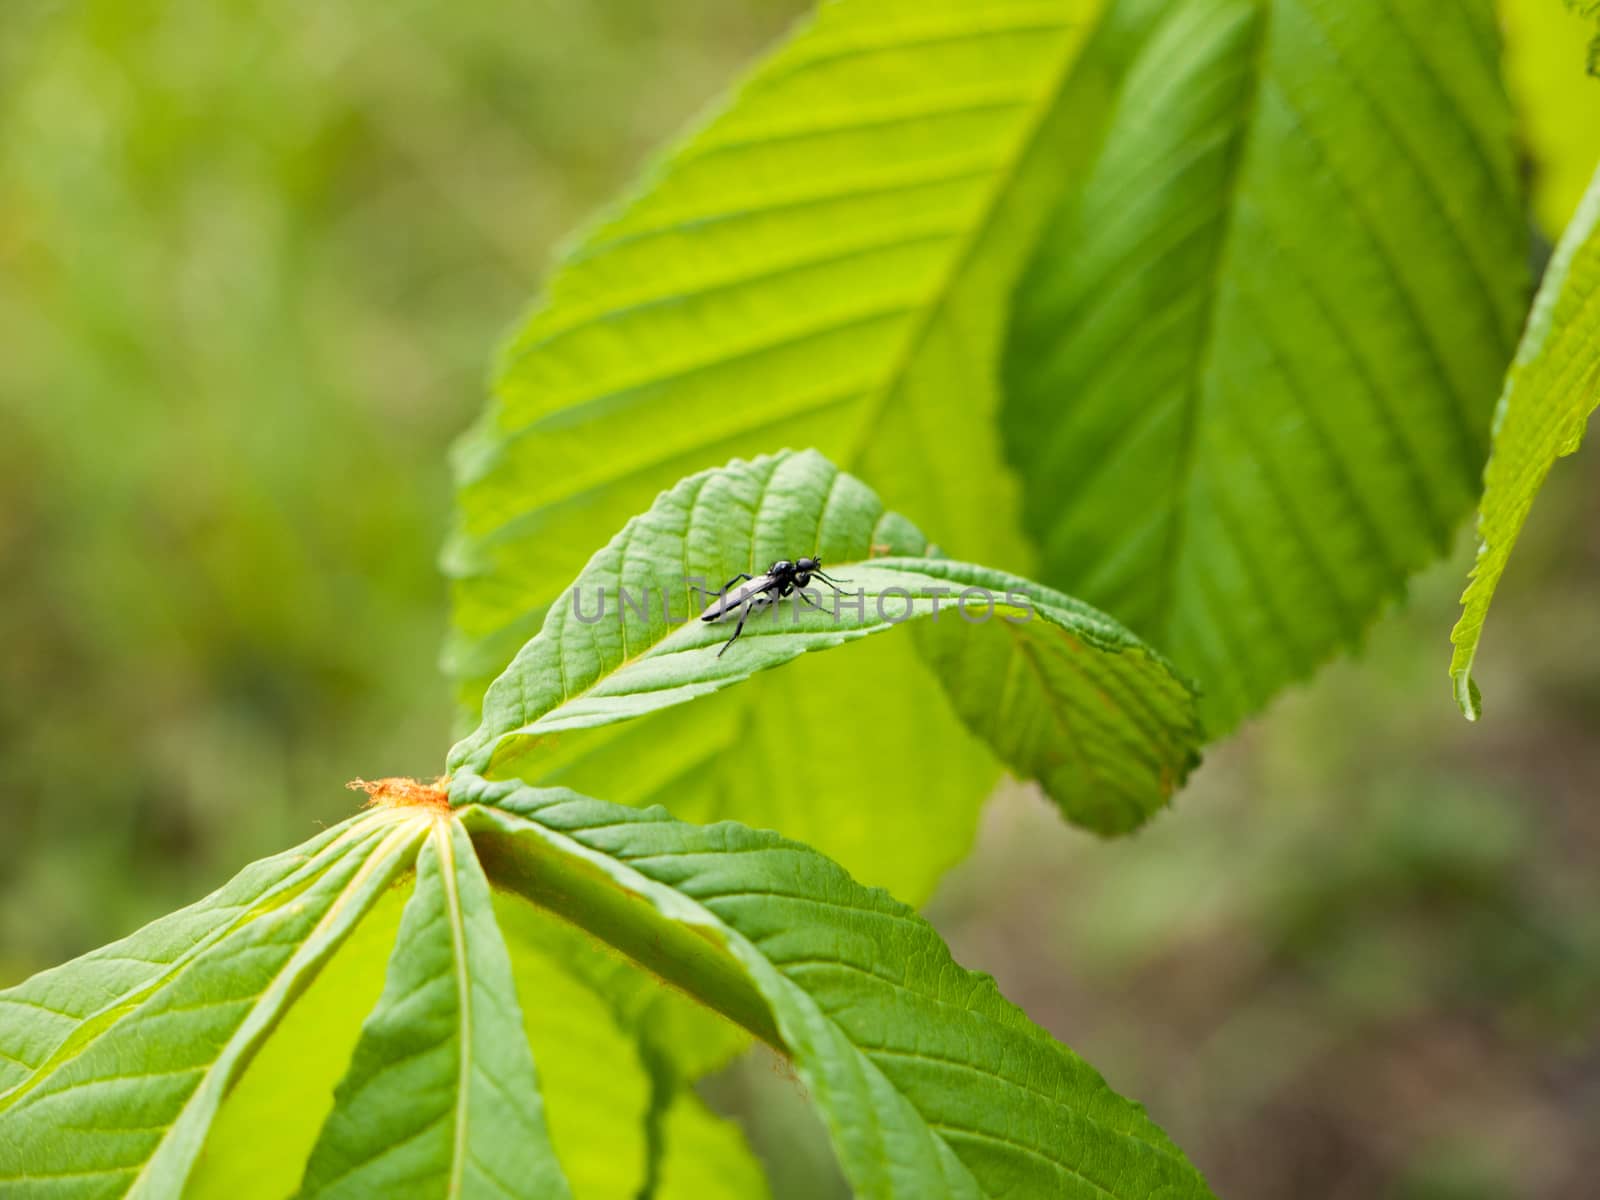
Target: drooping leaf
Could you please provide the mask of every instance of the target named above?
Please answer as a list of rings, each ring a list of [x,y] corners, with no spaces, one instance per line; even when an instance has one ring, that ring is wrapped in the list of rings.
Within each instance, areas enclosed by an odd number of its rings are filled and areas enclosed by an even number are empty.
[[[133,971],[147,980],[87,1016],[44,1062],[0,1100],[0,1188],[9,1196],[124,1196],[146,1200],[180,1196],[224,1096],[298,996],[396,876],[408,866],[427,821],[394,809],[369,815],[324,840],[298,890],[276,889],[175,969],[148,983],[149,965],[168,953],[174,931],[170,920],[128,942],[149,951]],[[51,985],[86,976],[115,955],[103,954],[98,961],[64,968]],[[271,869],[244,874],[269,882],[282,876],[282,859]],[[42,989],[27,983],[7,995],[33,997]],[[242,900],[236,882],[223,892]]]
[[[300,1195],[306,1200],[403,1194],[515,1198],[529,1194],[560,1200],[571,1195],[549,1144],[533,1061],[526,1038],[508,956],[495,921],[488,884],[464,830],[456,821],[435,821],[418,859],[416,887],[406,907],[382,998],[367,1021],[349,1070],[338,1087],[334,1108],[310,1157]]]
[[[572,760],[570,734],[623,722],[720,691],[765,669],[915,620],[933,666],[961,717],[1012,770],[1040,781],[1069,818],[1104,833],[1131,830],[1165,803],[1195,761],[1198,738],[1190,692],[1161,659],[1107,617],[1065,596],[1011,575],[935,558],[867,557],[872,547],[919,539],[862,484],[809,451],[742,462],[687,478],[626,526],[577,578],[571,607],[563,603],[485,696],[483,725],[450,753],[450,769],[540,781]],[[693,581],[718,580],[739,569],[760,571],[774,559],[815,552],[846,586],[824,611],[794,603],[763,614],[723,653],[729,629],[694,619],[704,606]],[[828,764],[805,746],[789,767],[815,796],[835,786]],[[644,598],[643,611],[621,604],[615,620],[582,620],[583,606],[621,593]],[[693,760],[694,732],[686,729],[665,751]],[[917,701],[879,682],[883,707]],[[962,594],[983,600],[975,615],[956,610]],[[850,720],[870,727],[871,714],[853,711]],[[738,781],[759,794],[765,780]]]
[[[452,782],[450,813],[433,799],[394,798],[314,843],[300,887],[284,890],[280,862],[245,874],[225,891],[245,906],[234,925],[146,990],[115,998],[9,1092],[0,1108],[0,1189],[6,1196],[287,1196],[305,1156],[304,1194],[448,1196],[567,1194],[542,1121],[543,1097],[525,1039],[572,1038],[574,1027],[523,1018],[519,1004],[570,1005],[580,974],[549,973],[536,963],[551,947],[586,945],[606,964],[624,960],[790,1056],[834,1137],[841,1164],[862,1197],[1044,1195],[1206,1197],[1205,1184],[1142,1111],[1002,999],[989,979],[960,970],[926,922],[806,847],[729,823],[703,828],[639,809],[462,773]],[[736,1129],[708,1114],[668,1064],[646,1112],[647,1174],[586,1172],[597,1196],[763,1195],[765,1186]],[[551,1059],[590,1054],[590,1074],[629,1061],[629,1014],[662,1010],[615,1000],[624,988],[603,1001],[615,1034],[605,1044],[580,1036]],[[376,971],[395,928],[386,979],[358,1039],[344,1030],[360,970]],[[602,1119],[591,1109],[586,1131],[567,1126],[568,1146],[591,1156]],[[615,1098],[623,1093],[574,1069],[564,1083]],[[537,905],[491,897],[489,880]],[[334,1015],[328,1043],[314,1038],[316,1019]],[[237,886],[250,877],[263,887],[254,904]],[[160,924],[122,945],[157,944]],[[658,1053],[660,1041],[637,1038],[643,1059]],[[285,1110],[285,1096],[299,1096],[308,1113]],[[315,1148],[301,1127],[322,1120]],[[415,862],[415,884],[391,886]],[[637,1121],[637,1102],[612,1117]]]
[[[1524,294],[1524,226],[1490,0],[1427,7],[1374,0],[1189,0],[1161,7],[1122,77],[1096,161],[1054,214],[1018,287],[1006,354],[1003,426],[1008,454],[1024,478],[1025,517],[1044,554],[1043,578],[1116,614],[1199,681],[1209,731],[1222,732],[1360,634],[1412,571],[1442,551],[1470,504],[1484,457],[1492,388],[1509,357]]]
[[[324,906],[310,889],[342,863],[360,875],[398,819],[414,844],[433,823],[419,862],[418,887],[384,889],[357,920],[332,928],[317,971],[275,1018],[217,1108],[196,1124],[202,1147],[181,1194],[189,1200],[289,1200],[311,1167],[303,1194],[451,1195],[454,1161],[463,1163],[459,1195],[494,1194],[482,1162],[517,1181],[513,1194],[562,1195],[555,1154],[585,1200],[634,1200],[670,1155],[679,1174],[699,1178],[686,1157],[705,1153],[739,1178],[760,1177],[734,1132],[707,1114],[676,1116],[684,1080],[724,1062],[747,1041],[722,1019],[575,928],[510,896],[498,896],[486,920],[486,883],[462,831],[432,810],[407,817],[381,809],[353,819],[296,849],[248,868],[211,898],[4,994],[4,1030],[17,1046],[81,1009],[85,1019],[44,1071],[34,1064],[0,1110],[0,1143],[15,1148],[28,1179],[0,1175],[0,1194],[122,1195],[127,1180],[99,1172],[42,1178],[54,1123],[71,1124],[72,1114],[50,1113],[42,1127],[25,1106],[16,1118],[3,1110],[101,1039],[124,1071],[117,1111],[136,1112],[167,1082],[151,1070],[173,1052],[161,1042],[206,1036],[209,1019],[167,1009],[159,1029],[116,1023],[153,991],[140,976],[191,972],[207,988],[239,964],[238,929],[296,904],[312,916]],[[653,1115],[655,1080],[643,1057],[654,1056],[667,1073],[660,1117]],[[475,1168],[452,1154],[458,1130],[480,1158]],[[543,1094],[554,1090],[548,1140],[538,1123]],[[465,1071],[458,1053],[462,1035],[477,1041]],[[493,939],[502,934],[510,957],[508,978]],[[526,1059],[530,1043],[540,1058],[539,1079]],[[112,1139],[120,1127],[106,1120],[96,1132]],[[189,951],[169,964],[164,956],[182,943]],[[522,1029],[508,1029],[521,997]],[[457,973],[458,937],[470,952]],[[219,913],[231,928],[211,929]]]
[[[708,1113],[687,1088],[687,1081],[723,1064],[748,1043],[748,1035],[574,927],[506,892],[493,896],[494,919],[507,948],[526,1039],[538,1065],[537,1085],[508,1089],[521,1122],[542,1105],[550,1133],[509,1130],[499,1104],[487,1106],[470,1127],[475,1137],[514,1148],[540,1147],[541,1160],[515,1177],[535,1181],[553,1152],[575,1195],[587,1200],[636,1200],[653,1175],[678,1181],[659,1195],[713,1194],[716,1186],[739,1198],[764,1195],[764,1176],[734,1127]],[[344,1073],[358,1030],[351,1030],[347,1052],[315,1001],[318,990],[361,968],[373,970],[373,991],[363,1016],[378,1000],[385,960],[348,943],[286,1018],[221,1111],[185,1200],[266,1200],[295,1194],[318,1130],[333,1104],[333,1085]],[[417,1066],[392,1044],[400,1029],[366,1045],[367,1069],[375,1059],[403,1065],[377,1075],[371,1100],[392,1110],[385,1114],[352,1106],[344,1115],[344,1130],[396,1149],[397,1161],[363,1165],[331,1191],[343,1194],[395,1194],[393,1176],[402,1167],[409,1185],[447,1194],[447,1179],[418,1168],[416,1140],[392,1137],[395,1123],[418,1127],[454,1094],[448,1081],[435,1088],[417,1086]],[[394,945],[398,965],[412,964],[427,947],[419,916],[395,944],[395,925],[387,922],[369,936],[385,951]],[[307,1075],[323,1077],[327,1099],[308,1113],[283,1111],[284,1095],[304,1095]],[[522,1054],[515,1037],[501,1027],[477,1057],[493,1066]],[[423,893],[414,912],[426,911],[438,869],[422,862]],[[241,1097],[258,1074],[274,1108]],[[425,1010],[441,1028],[449,1019],[447,1002]],[[414,1021],[425,1016],[409,998],[401,1011]],[[651,1112],[661,1072],[663,1113]],[[303,1146],[292,1133],[312,1121]],[[400,974],[395,986],[411,989],[417,981]],[[433,1049],[435,1073],[448,1046]],[[444,995],[438,976],[423,986]],[[388,1186],[374,1178],[375,1172],[391,1176]],[[206,1173],[207,1159],[224,1168]],[[559,1195],[559,1183],[540,1195]],[[452,859],[465,861],[460,845]],[[350,942],[368,940],[359,930]],[[465,874],[479,872],[473,859]]]
[[[959,969],[930,926],[886,894],[859,886],[835,865],[803,846],[728,823],[704,829],[674,821],[663,812],[603,804],[568,791],[489,782],[463,772],[452,783],[452,796],[492,878],[604,940],[789,1055],[830,1130],[840,1162],[858,1195],[872,1198],[1031,1195],[1098,1197],[1209,1196],[1204,1182],[1142,1110],[1112,1092],[1097,1073],[1005,1002],[989,979]]]
[[[1507,375],[1496,419],[1479,520],[1480,550],[1462,601],[1463,612],[1453,632],[1451,672],[1457,703],[1471,720],[1481,715],[1481,697],[1470,673],[1490,603],[1533,502],[1555,459],[1578,450],[1589,417],[1600,402],[1600,172],[1598,168],[1585,196],[1548,265],[1513,366]]]

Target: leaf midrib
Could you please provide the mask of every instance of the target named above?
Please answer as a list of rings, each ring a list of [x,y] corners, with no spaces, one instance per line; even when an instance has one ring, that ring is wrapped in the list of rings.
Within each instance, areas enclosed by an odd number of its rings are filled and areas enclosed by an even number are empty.
[[[564,730],[535,728],[575,702],[585,699],[624,671],[653,656],[689,653],[709,649],[715,645],[675,647],[662,651],[667,642],[695,626],[696,617],[625,658],[615,667],[602,673],[578,691],[567,691],[565,677],[565,656],[557,653],[555,665],[562,676],[563,698],[530,718],[524,712],[522,724],[495,734],[476,746],[466,762],[487,753],[491,762],[495,750],[511,738],[558,734]],[[641,695],[687,686],[716,683],[716,690],[721,690],[751,677],[764,668],[758,668],[746,676],[729,676],[725,681],[709,678],[684,680],[647,689],[635,689],[625,695]],[[872,635],[894,625],[907,623],[907,618],[899,621],[875,622],[859,625],[844,626],[846,640]],[[807,632],[804,627],[793,625],[777,630],[749,629],[739,640],[755,642],[766,636],[782,636]],[[883,560],[859,559],[834,564],[840,571],[864,565],[879,570],[899,570]],[[519,676],[523,708],[527,709],[526,680]],[[882,599],[888,592],[863,592],[864,600]],[[921,576],[920,572],[906,571],[907,576]],[[925,619],[919,615],[908,620]],[[811,646],[801,652],[810,652]]]
[[[1239,184],[1258,135],[1261,98],[1266,82],[1267,55],[1270,41],[1273,5],[1269,0],[1252,0],[1256,25],[1251,62],[1253,85],[1226,171],[1227,215],[1205,296],[1205,312],[1184,403],[1171,496],[1182,499],[1169,514],[1165,549],[1158,561],[1158,576],[1153,606],[1165,646],[1178,645],[1176,622],[1179,610],[1175,601],[1181,558],[1186,557],[1189,502],[1197,468],[1198,414],[1206,399],[1205,381],[1216,352],[1216,323],[1222,284],[1231,262],[1239,224]],[[1118,105],[1124,101],[1131,74],[1126,72],[1119,84]]]
[[[303,874],[315,857],[273,882],[261,895],[235,905],[239,912],[191,945],[165,965],[147,960],[137,960],[160,969],[147,983],[118,996],[97,1009],[80,1015],[50,1008],[35,1001],[6,998],[6,1003],[31,1007],[72,1020],[75,1026],[49,1054],[34,1066],[8,1055],[3,1056],[27,1068],[29,1074],[0,1094],[0,1114],[17,1103],[54,1073],[50,1064],[83,1055],[117,1024],[113,1018],[119,1011],[131,1012],[172,980],[183,968],[251,921],[277,909],[314,887],[327,872],[336,866],[340,856],[335,855],[317,872]],[[356,837],[361,825],[354,825],[317,852],[323,854]],[[104,1024],[77,1041],[79,1032],[104,1020]],[[262,902],[271,902],[271,908],[261,908]]]
[[[437,820],[431,834],[438,854],[447,915],[452,942],[453,971],[457,992],[458,1018],[457,1027],[458,1049],[457,1084],[451,1167],[448,1195],[455,1198],[462,1193],[468,1131],[469,1092],[473,1048],[471,1035],[470,986],[466,964],[466,938],[455,874],[454,850],[451,835],[455,817],[443,817]]]
[[[1039,149],[1040,139],[1069,84],[1088,34],[1073,36],[1076,27],[1098,20],[1098,12],[1078,22],[1050,7],[1038,5],[1020,5],[998,19],[992,15],[967,13],[937,36],[951,40],[1015,33],[1020,29],[1041,36],[1053,33],[1061,39],[1056,63],[1042,74],[1037,98],[1023,119],[1013,147],[988,173],[994,176],[973,220],[960,230],[951,255],[921,302],[903,310],[907,327],[876,383],[857,390],[861,397],[850,402],[861,405],[854,442],[842,459],[845,466],[858,465],[866,457],[895,398],[902,395],[914,362],[966,276],[976,254],[993,230],[1004,205]],[[503,388],[514,365],[530,350],[526,344],[513,344],[499,364],[497,388]],[[822,45],[785,69],[814,62],[819,54],[859,52],[861,38],[841,47]],[[554,414],[544,409],[507,436],[513,441],[534,429]],[[885,45],[898,45],[908,36],[905,28],[896,28],[886,38]],[[796,413],[786,413],[773,423],[783,425],[795,419]],[[571,407],[561,410],[561,419],[570,419]],[[504,622],[495,630],[502,633],[512,622]],[[692,142],[684,151],[692,157],[695,149]],[[1018,98],[1016,108],[1027,108],[1026,102]]]

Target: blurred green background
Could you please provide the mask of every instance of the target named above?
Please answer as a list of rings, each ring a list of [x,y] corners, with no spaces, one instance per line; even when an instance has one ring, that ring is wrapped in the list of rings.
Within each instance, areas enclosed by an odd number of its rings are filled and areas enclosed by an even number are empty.
[[[350,776],[437,773],[450,737],[449,691],[434,666],[447,615],[434,561],[450,512],[445,443],[476,414],[491,346],[533,294],[552,246],[629,178],[642,159],[805,7],[797,0],[280,3],[227,0],[11,0],[0,40],[0,986],[122,934],[351,809]],[[965,963],[994,973],[1008,994],[1150,1108],[1227,1197],[1574,1197],[1585,1193],[1600,1121],[1600,809],[1600,644],[1586,637],[1600,592],[1600,489],[1590,456],[1559,467],[1499,594],[1479,667],[1489,709],[1480,728],[1461,721],[1448,694],[1448,634],[1471,546],[1416,582],[1409,605],[1378,626],[1361,661],[1336,664],[1216,750],[1175,811],[1138,838],[1106,845],[1070,831],[1020,788],[995,799],[974,858],[951,877],[930,910]],[[758,1062],[717,1082],[715,1095],[741,1112],[796,1197],[823,1194],[803,1167],[820,1153],[777,1073]]]

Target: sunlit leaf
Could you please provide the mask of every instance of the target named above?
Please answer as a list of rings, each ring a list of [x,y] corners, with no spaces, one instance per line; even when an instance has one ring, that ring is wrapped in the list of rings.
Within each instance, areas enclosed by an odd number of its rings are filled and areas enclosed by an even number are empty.
[[[397,875],[407,867],[427,823],[404,813],[389,812],[366,818],[325,842],[298,890],[263,899],[176,971],[143,988],[125,993],[94,1013],[0,1103],[0,1183],[9,1195],[169,1197],[181,1194],[224,1096],[296,998]],[[36,985],[25,984],[7,994],[8,999],[39,994]],[[136,938],[134,945],[160,943],[166,937]],[[84,974],[81,963],[59,975]]]
[[[0,1109],[0,1193],[25,1197],[178,1196],[278,1200],[294,1195],[567,1196],[562,1152],[593,1197],[762,1196],[766,1186],[737,1129],[707,1111],[663,1053],[668,1009],[603,982],[618,969],[666,982],[679,1000],[739,1026],[789,1058],[832,1135],[840,1163],[861,1196],[1206,1197],[1203,1181],[1142,1111],[1000,997],[990,980],[957,967],[931,927],[887,894],[863,887],[809,847],[729,823],[694,827],[664,814],[461,773],[446,793],[414,784],[375,790],[378,806],[304,848],[247,872],[221,893],[242,906],[234,922],[157,981],[110,998],[8,1092]],[[544,1092],[554,1082],[579,1095],[547,1137]],[[599,964],[594,974],[569,970],[566,954],[583,946]],[[155,947],[173,927],[170,919],[121,945]],[[36,982],[6,994],[14,1015],[43,990]],[[49,975],[52,984],[114,955],[101,952]],[[549,1049],[549,1075],[537,1076],[529,1043]],[[299,860],[298,884],[285,889],[284,863]],[[586,995],[604,1020],[579,1019]],[[353,1016],[371,1004],[357,1037]]]
[[[454,580],[454,629],[446,662],[474,719],[483,690],[534,632],[595,547],[684,475],[742,456],[812,445],[869,480],[950,552],[1014,570],[1029,564],[992,417],[1006,293],[1046,211],[1039,198],[1071,164],[1087,125],[1073,101],[1072,67],[1099,0],[848,0],[823,6],[653,170],[638,190],[578,239],[553,271],[543,298],[503,351],[489,411],[457,449],[458,522],[443,563]],[[706,707],[701,736],[688,742],[631,731],[628,753],[637,773],[630,791],[700,820],[727,816],[813,838],[853,870],[917,903],[970,844],[973,808],[995,775],[908,646],[874,647],[874,677],[893,700],[869,732],[854,716],[869,697],[863,669],[807,662],[788,681],[762,678]],[[590,745],[566,782],[613,796],[614,757]],[[822,746],[836,747],[830,789],[810,790],[792,769]],[[890,857],[876,849],[915,811],[926,837]],[[915,795],[903,786],[906,761],[923,764]],[[751,774],[774,782],[759,794],[741,786]]]
[[[385,966],[398,932],[407,889],[399,885],[391,887],[370,909],[287,1012],[222,1101],[183,1195],[183,1200],[288,1200],[298,1192],[306,1161],[333,1106],[335,1088],[347,1070],[368,1014],[378,1001],[384,984]]]
[[[550,757],[537,767],[536,781],[639,806],[664,804],[679,817],[699,824],[731,819],[783,832],[823,850],[861,878],[915,904],[925,900],[942,874],[967,854],[975,832],[977,811],[997,780],[998,766],[956,714],[938,679],[908,636],[861,638],[847,654],[805,654],[778,671],[758,673],[738,685],[625,723],[570,732],[540,749]],[[915,787],[908,787],[907,764],[917,764]],[[871,712],[871,721],[843,718]]]
[[[229,883],[201,901],[169,915],[119,941],[40,974],[0,994],[0,1106],[10,1104],[12,1092],[70,1039],[74,1049],[83,1047],[121,1015],[257,909],[274,906],[300,893],[350,847],[351,823],[345,823],[294,849],[251,864]]]
[[[704,1109],[688,1084],[723,1064],[751,1043],[747,1033],[573,925],[504,891],[495,898],[496,915],[511,952],[528,1035],[544,1086],[552,1140],[575,1193],[584,1200],[718,1196],[756,1200],[765,1195],[764,1176],[737,1127]]]
[[[489,887],[465,832],[455,821],[436,821],[418,859],[416,885],[405,911],[382,996],[369,1018],[308,1165],[300,1195],[309,1200],[404,1194],[515,1198],[531,1195],[558,1200],[571,1195],[549,1144],[540,1095],[506,949],[496,924]]]
[[[851,0],[826,6],[733,92],[715,115],[657,166],[642,189],[578,240],[548,281],[546,296],[504,350],[490,410],[456,455],[461,490],[458,531],[444,561],[456,581],[456,630],[448,662],[472,698],[500,671],[582,564],[588,549],[682,476],[738,456],[809,444],[864,474],[953,551],[1008,566],[1025,566],[992,423],[992,350],[1000,338],[1003,294],[1042,214],[1032,192],[1061,166],[1058,151],[1075,133],[1061,106],[1075,54],[1097,5],[1079,0]]]
[[[508,948],[526,1036],[536,1060],[551,1141],[574,1195],[584,1200],[636,1200],[647,1184],[650,1154],[648,1122],[652,1099],[652,1082],[641,1056],[637,1031],[619,1023],[605,995],[589,986],[584,971],[608,956],[594,940],[511,895],[500,891],[494,898],[495,916]]]
[[[565,1061],[567,1045],[590,1038],[598,1045],[612,1035],[630,1040],[630,1052],[638,1059],[668,1060],[684,1078],[697,1078],[724,1066],[750,1045],[748,1033],[663,982],[636,963],[547,912],[504,892],[496,894],[497,918],[512,951],[519,987],[557,988],[567,995],[582,996],[571,1008],[602,1011],[609,1033],[583,1023],[584,1013],[549,1013],[542,1006],[524,1005],[525,1019],[543,1074],[578,1069]],[[631,1087],[618,1087],[606,1103],[636,1106],[641,1113],[647,1105],[642,1082],[637,1095]],[[588,1051],[620,1058],[612,1048]]]

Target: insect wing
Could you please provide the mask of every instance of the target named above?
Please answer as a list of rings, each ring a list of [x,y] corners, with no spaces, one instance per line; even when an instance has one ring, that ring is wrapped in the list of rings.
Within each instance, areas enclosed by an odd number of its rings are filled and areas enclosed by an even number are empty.
[[[729,590],[714,600],[701,615],[701,621],[715,622],[736,614],[746,605],[767,594],[778,585],[779,581],[774,575],[766,574],[755,578]]]

